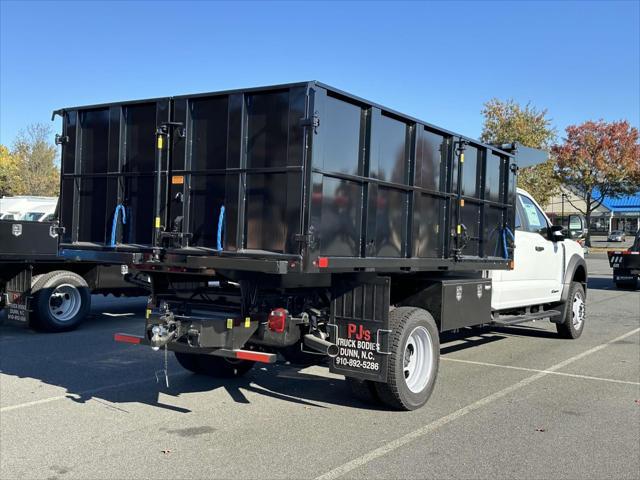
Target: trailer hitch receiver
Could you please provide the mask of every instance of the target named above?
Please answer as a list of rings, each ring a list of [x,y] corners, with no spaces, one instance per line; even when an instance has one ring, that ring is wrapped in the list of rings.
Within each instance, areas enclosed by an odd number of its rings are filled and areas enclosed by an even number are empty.
[[[179,322],[177,322],[173,319],[173,315],[170,313],[160,318],[160,323],[149,325],[147,328],[149,343],[153,350],[156,351],[165,346],[170,342],[180,336]]]

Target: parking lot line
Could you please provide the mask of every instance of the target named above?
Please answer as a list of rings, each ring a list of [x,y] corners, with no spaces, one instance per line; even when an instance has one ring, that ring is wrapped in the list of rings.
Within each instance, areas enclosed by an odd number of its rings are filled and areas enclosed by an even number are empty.
[[[535,374],[492,394],[421,427],[378,448],[370,451],[317,477],[316,480],[332,480],[340,477],[351,471],[404,446],[409,443],[432,432],[445,425],[463,416],[498,400],[513,392],[518,390],[550,374],[587,356],[597,352],[616,342],[620,341],[640,331],[640,327],[592,348],[554,365],[548,369]]]
[[[147,383],[156,380],[155,378],[147,378],[143,379],[105,386],[79,392],[69,392],[63,395],[54,396],[32,401],[0,408],[0,413],[11,411],[48,403],[69,398],[80,398],[86,395],[91,395],[112,389],[137,385]],[[187,375],[188,372],[178,372],[180,373],[170,374],[169,377],[172,378],[183,375]]]
[[[444,356],[440,359],[452,362],[500,368],[533,372],[542,372],[554,375],[565,376],[575,378],[600,381],[634,385],[640,385],[640,382],[629,381],[591,376],[561,372],[528,368],[482,362],[459,359],[444,357]]]

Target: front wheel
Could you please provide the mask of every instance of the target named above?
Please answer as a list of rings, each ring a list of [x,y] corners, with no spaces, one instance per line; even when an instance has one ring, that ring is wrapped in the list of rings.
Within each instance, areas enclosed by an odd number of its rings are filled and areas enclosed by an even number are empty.
[[[204,354],[194,354],[178,352],[174,352],[176,358],[179,364],[184,368],[194,373],[219,378],[234,378],[242,376],[248,372],[253,366],[255,362],[252,361],[232,359]]]
[[[375,383],[376,391],[381,401],[392,408],[400,410],[414,410],[424,405],[432,394],[435,385],[439,364],[440,349],[438,328],[433,318],[427,311],[413,307],[399,307],[389,313],[389,323],[393,333],[392,342],[387,375],[388,383]]]
[[[578,282],[571,282],[570,289],[565,310],[563,321],[556,324],[557,331],[560,337],[570,339],[576,339],[580,337],[583,331],[586,317],[586,308],[584,286]]]

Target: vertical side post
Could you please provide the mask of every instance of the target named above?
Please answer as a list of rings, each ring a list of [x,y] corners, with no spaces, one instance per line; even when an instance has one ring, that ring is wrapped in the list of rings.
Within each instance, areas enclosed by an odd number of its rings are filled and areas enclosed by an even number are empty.
[[[459,140],[456,150],[456,153],[458,157],[457,182],[456,221],[456,226],[455,245],[454,258],[457,258],[461,252],[461,248],[460,239],[462,234],[461,211],[463,198],[462,197],[462,185],[464,161],[464,153],[467,143],[465,140]]]
[[[162,186],[162,160],[163,152],[167,138],[167,131],[166,127],[159,127],[156,131],[156,165],[155,178],[156,182],[155,189],[155,202],[154,229],[154,247],[160,247],[161,218]]]

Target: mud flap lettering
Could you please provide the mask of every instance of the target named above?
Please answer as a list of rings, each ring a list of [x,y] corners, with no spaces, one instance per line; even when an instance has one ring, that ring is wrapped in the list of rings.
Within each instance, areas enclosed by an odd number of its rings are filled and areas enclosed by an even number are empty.
[[[332,359],[330,370],[335,373],[339,373],[347,376],[376,381],[386,381],[386,370],[388,354],[387,348],[388,340],[388,330],[378,329],[373,322],[354,322],[338,325],[332,325],[332,331],[337,333],[332,337],[339,349],[338,355]]]
[[[6,308],[8,309],[7,316],[7,320],[11,321],[23,323],[28,323],[29,319],[29,312],[26,305],[20,304],[11,304]]]

